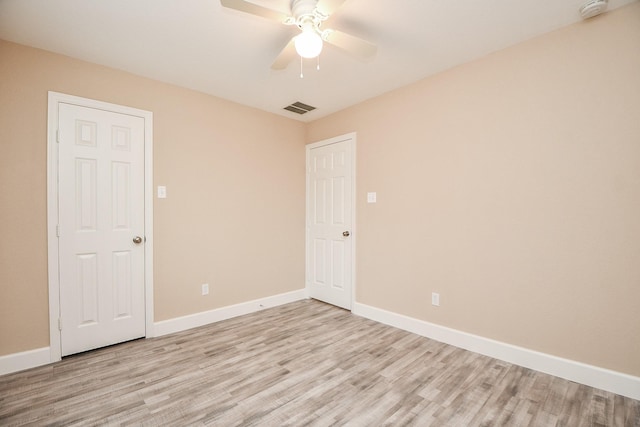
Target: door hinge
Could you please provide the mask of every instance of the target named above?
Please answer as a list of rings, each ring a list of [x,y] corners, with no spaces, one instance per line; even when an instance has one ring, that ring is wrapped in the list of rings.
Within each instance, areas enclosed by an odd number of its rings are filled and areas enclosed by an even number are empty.
[[[56,225],[56,237],[60,237],[60,226],[58,225]]]
[[[56,130],[56,142],[58,143],[60,142],[60,138],[59,134],[60,134],[59,130],[60,129]]]
[[[58,320],[58,327],[59,331],[62,331],[62,320],[60,317]]]

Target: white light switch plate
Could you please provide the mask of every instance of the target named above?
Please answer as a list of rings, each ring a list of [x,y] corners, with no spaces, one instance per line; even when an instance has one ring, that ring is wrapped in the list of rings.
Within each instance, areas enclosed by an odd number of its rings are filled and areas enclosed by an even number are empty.
[[[157,189],[157,197],[160,198],[166,198],[167,196],[166,187],[164,186],[158,186]]]
[[[377,199],[377,195],[376,192],[368,192],[367,195],[367,203],[376,203]]]

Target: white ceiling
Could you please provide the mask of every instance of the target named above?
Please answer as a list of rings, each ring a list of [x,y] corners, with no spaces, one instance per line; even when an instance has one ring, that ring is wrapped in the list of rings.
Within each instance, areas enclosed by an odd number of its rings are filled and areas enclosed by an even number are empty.
[[[580,21],[578,10],[588,0],[347,0],[322,27],[340,30],[376,43],[379,51],[374,59],[364,62],[353,58],[331,46],[325,46],[320,58],[321,70],[315,71],[315,60],[305,60],[304,79],[300,79],[300,61],[295,61],[284,71],[272,71],[269,66],[297,29],[258,17],[223,8],[218,0],[0,0],[0,38],[123,70],[143,76],[189,88],[302,121],[311,121],[391,90],[552,30]],[[302,116],[283,110],[284,106],[296,101],[315,106],[316,110]],[[289,0],[252,0],[256,4],[285,12],[289,11]],[[636,0],[609,0],[609,11]]]

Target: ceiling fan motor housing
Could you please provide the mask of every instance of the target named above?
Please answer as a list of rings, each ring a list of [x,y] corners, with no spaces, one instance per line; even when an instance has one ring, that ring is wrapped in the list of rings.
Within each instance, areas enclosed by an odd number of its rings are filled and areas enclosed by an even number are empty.
[[[291,9],[295,21],[294,23],[302,30],[313,28],[318,34],[321,34],[320,26],[322,22],[326,20],[328,17],[321,13],[317,8],[318,0],[292,0]]]
[[[314,16],[318,0],[292,0],[291,6],[291,10],[294,17],[298,19],[303,16],[308,15]]]

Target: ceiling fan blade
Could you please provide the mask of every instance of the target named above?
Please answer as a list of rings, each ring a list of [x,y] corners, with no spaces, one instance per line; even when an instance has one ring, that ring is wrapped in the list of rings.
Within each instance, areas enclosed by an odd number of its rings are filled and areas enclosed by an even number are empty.
[[[327,30],[323,35],[323,39],[327,42],[361,59],[367,59],[372,57],[376,54],[377,46],[369,42],[354,36],[352,36],[343,32],[335,30]]]
[[[294,42],[294,38],[292,38],[286,46],[282,50],[271,66],[272,70],[280,70],[285,69],[288,65],[297,55]]]
[[[280,22],[284,22],[289,16],[281,12],[257,5],[244,0],[220,0],[221,5],[224,7],[236,10],[255,15]]]
[[[317,10],[326,16],[329,16],[335,12],[346,0],[319,0],[316,6]]]

